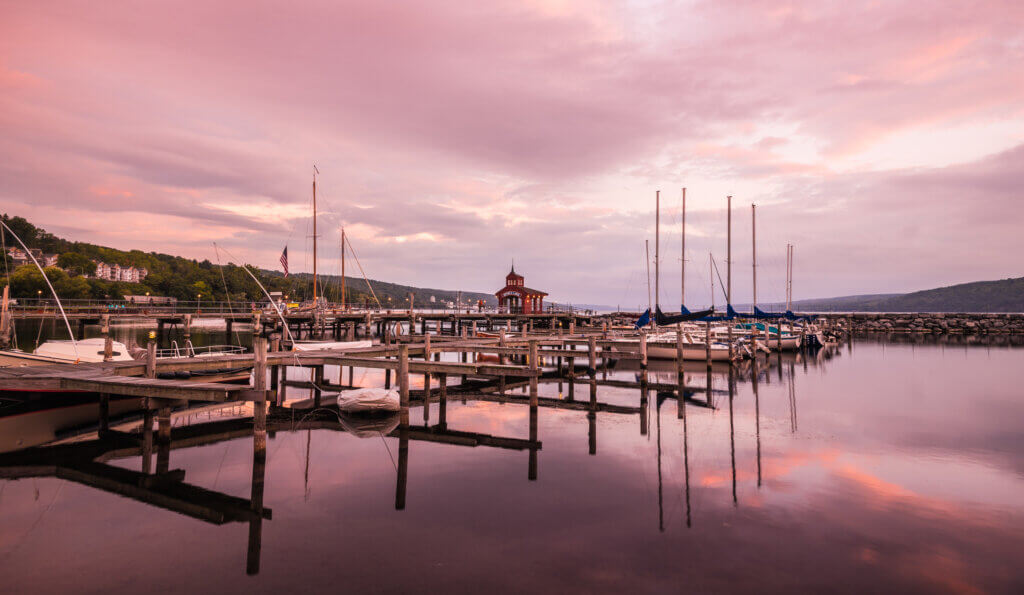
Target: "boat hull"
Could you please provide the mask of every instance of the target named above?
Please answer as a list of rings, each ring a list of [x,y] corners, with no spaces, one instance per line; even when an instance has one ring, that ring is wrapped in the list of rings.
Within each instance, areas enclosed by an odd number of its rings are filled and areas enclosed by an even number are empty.
[[[647,343],[647,353],[649,359],[655,359],[676,360],[678,354],[676,345]],[[707,361],[707,351],[704,345],[690,343],[683,346],[683,360]],[[723,347],[713,346],[711,350],[711,361],[729,361],[729,350]],[[639,347],[639,342],[611,346],[612,351],[637,351]]]

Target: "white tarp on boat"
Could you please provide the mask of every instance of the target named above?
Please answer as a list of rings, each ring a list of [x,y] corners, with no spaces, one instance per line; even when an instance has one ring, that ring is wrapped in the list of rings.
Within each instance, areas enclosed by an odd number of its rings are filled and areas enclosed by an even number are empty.
[[[363,341],[333,342],[298,342],[294,343],[294,350],[299,351],[312,351],[321,350],[344,349],[352,349],[372,347],[373,343],[368,339]]]
[[[367,413],[380,412],[396,412],[400,410],[399,392],[380,388],[361,388],[341,392],[337,399],[339,410],[350,413],[361,412]]]
[[[73,342],[69,340],[57,340],[44,342],[33,353],[40,356],[49,357],[70,362],[104,362],[104,348],[105,338],[93,338]],[[133,359],[129,353],[127,346],[120,342],[112,341],[112,361],[132,361]]]

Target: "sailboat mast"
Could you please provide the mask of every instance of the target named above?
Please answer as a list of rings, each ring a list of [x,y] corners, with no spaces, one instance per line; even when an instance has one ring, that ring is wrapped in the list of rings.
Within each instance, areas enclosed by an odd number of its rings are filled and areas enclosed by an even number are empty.
[[[732,263],[731,254],[731,202],[732,196],[727,196],[727,280],[726,297],[727,305],[731,305],[731,267]]]
[[[757,267],[756,260],[756,204],[751,204],[752,212],[752,271],[753,293],[753,308],[757,309],[757,276],[756,271]]]
[[[346,291],[345,268],[345,246],[346,240],[344,227],[342,224],[341,229],[341,306],[344,311],[346,308]]]
[[[314,171],[312,188],[313,200],[313,286],[313,303],[316,304],[318,299],[317,288],[318,283],[317,266],[317,223],[316,200],[316,169],[314,165]]]
[[[681,293],[680,300],[681,308],[685,307],[685,268],[686,256],[685,252],[686,220],[686,190],[685,186],[682,190],[681,223]]]
[[[787,312],[792,309],[792,287],[793,265],[793,257],[794,245],[788,245],[787,276]]]
[[[709,274],[711,294],[711,309],[714,310],[714,284],[713,255],[709,251]]]
[[[647,277],[648,299],[648,311],[653,320],[654,314],[652,308],[651,286],[650,267],[649,240],[645,240],[645,260],[647,268]]]
[[[655,253],[655,291],[654,295],[655,309],[660,308],[660,224],[660,190],[656,192],[656,230]]]

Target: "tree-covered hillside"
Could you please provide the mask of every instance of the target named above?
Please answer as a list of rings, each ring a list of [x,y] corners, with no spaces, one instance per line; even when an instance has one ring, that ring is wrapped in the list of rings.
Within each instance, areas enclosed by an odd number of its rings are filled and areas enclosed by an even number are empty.
[[[22,218],[4,214],[1,219],[31,248],[36,248],[47,254],[59,254],[58,266],[46,268],[47,276],[62,299],[120,299],[126,295],[141,295],[147,293],[191,301],[202,295],[202,300],[251,302],[266,299],[259,287],[240,266],[226,262],[221,266],[208,260],[199,261],[155,252],[125,251],[56,237]],[[9,283],[12,297],[25,298],[50,294],[38,269],[32,263],[15,268],[7,250],[20,245],[6,230],[2,230],[4,269],[0,287]],[[434,295],[437,303],[455,300],[456,291],[425,289],[371,280],[371,286],[384,307],[408,308],[408,293],[414,292],[416,307],[427,306]],[[261,270],[250,266],[249,270],[271,291],[281,291],[297,302],[312,298],[312,275],[298,274],[285,278],[281,272]],[[116,282],[88,277],[96,271],[94,261],[148,269],[148,276],[140,283]],[[375,305],[365,281],[346,276],[346,297],[348,303],[356,305]],[[332,301],[341,301],[340,277],[321,277],[322,294]],[[496,303],[493,294],[465,293],[462,300],[484,299],[490,304]]]

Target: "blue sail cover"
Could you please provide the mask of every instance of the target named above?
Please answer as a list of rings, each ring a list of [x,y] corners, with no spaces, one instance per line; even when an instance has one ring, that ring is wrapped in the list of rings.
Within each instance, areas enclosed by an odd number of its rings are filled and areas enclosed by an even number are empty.
[[[634,324],[635,328],[639,329],[646,326],[650,323],[650,309],[644,310],[644,312]]]
[[[750,318],[759,319],[781,319],[786,317],[786,314],[780,313],[768,313],[764,312],[755,306],[753,310],[754,310],[753,315],[749,316]]]
[[[660,325],[670,325],[683,322],[699,320],[709,315],[713,314],[713,310],[707,310],[694,313],[687,310],[683,307],[684,312],[678,315],[669,316],[664,314],[660,309],[660,307],[656,307],[656,322]]]
[[[685,305],[681,305],[681,314],[685,315],[691,313]]]
[[[787,320],[797,321],[798,320],[813,321],[818,317],[815,315],[795,315],[791,310],[787,310],[784,316]]]

